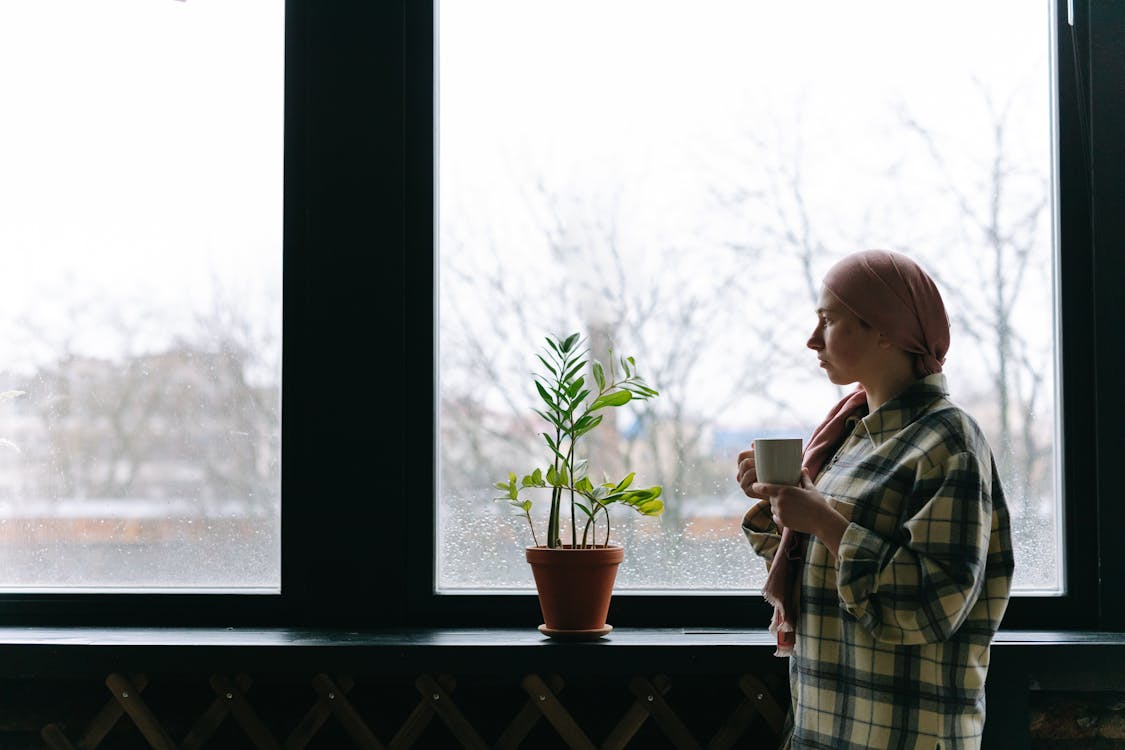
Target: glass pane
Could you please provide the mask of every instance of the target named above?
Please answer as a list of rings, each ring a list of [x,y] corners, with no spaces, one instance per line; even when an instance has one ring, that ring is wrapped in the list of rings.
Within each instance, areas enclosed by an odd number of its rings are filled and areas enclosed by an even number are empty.
[[[935,273],[954,322],[946,368],[953,398],[980,420],[997,454],[1013,516],[1018,593],[1062,591],[1057,443],[1050,6],[1047,2],[849,3],[832,2],[532,3],[442,3],[439,26],[440,474],[437,589],[448,592],[534,588],[521,550],[532,542],[526,521],[495,497],[493,483],[547,462],[530,374],[544,335],[581,331],[599,355],[608,347],[635,356],[643,375],[662,394],[603,425],[593,473],[636,470],[638,483],[664,485],[668,510],[657,520],[615,508],[613,534],[626,548],[618,590],[758,591],[766,573],[738,530],[748,503],[734,482],[735,456],[756,436],[807,436],[842,393],[825,380],[805,342],[815,322],[815,299],[822,274],[839,256],[870,247],[908,252]],[[537,502],[531,515],[542,530],[547,503]]]
[[[277,0],[190,0],[11,0],[0,7],[0,229],[4,268],[0,280],[0,390],[23,393],[0,403],[0,463],[0,589],[14,591],[75,590],[151,591],[168,590],[277,591],[280,586],[280,377],[284,4]]]

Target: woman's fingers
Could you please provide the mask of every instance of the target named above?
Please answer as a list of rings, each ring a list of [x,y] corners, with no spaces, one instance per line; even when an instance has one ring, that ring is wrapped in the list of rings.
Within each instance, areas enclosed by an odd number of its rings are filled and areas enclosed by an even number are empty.
[[[753,470],[748,471],[739,478],[739,484],[744,493],[750,497],[758,499],[765,499],[764,495],[754,491],[755,481],[756,479]]]
[[[777,496],[786,486],[754,481],[751,485],[751,489],[755,492],[762,495],[762,497],[769,497],[773,503]]]
[[[748,484],[756,481],[756,468],[753,455],[753,450],[744,451],[739,454],[738,469],[736,479],[745,492],[749,495]]]
[[[752,490],[763,495],[769,499],[773,521],[780,527],[788,527],[797,532],[812,533],[827,506],[824,498],[811,483],[806,487],[804,483],[807,473],[802,479],[802,486],[779,485],[764,483],[753,483]]]

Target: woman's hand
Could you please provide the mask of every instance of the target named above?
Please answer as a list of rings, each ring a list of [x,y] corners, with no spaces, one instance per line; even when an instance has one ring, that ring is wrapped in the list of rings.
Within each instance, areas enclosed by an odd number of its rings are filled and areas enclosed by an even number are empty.
[[[774,522],[780,527],[788,527],[795,531],[805,533],[813,533],[823,517],[823,511],[830,509],[823,495],[815,488],[807,471],[803,468],[798,486],[754,482],[749,489],[755,497],[769,498]]]
[[[849,523],[845,517],[831,507],[824,496],[816,489],[807,471],[803,468],[798,486],[783,485],[753,482],[745,491],[752,497],[769,498],[774,523],[781,527],[787,527],[797,532],[816,535],[836,556],[840,540]]]
[[[756,467],[753,447],[738,454],[738,471],[736,477],[739,484],[743,492],[749,497],[761,500],[766,498],[767,496],[754,491],[753,487],[757,482]]]

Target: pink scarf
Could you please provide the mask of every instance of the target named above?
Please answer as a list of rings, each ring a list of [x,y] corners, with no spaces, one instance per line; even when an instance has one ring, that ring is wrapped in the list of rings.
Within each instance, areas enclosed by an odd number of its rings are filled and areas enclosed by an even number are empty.
[[[949,345],[949,323],[940,294],[931,278],[913,261],[903,255],[889,251],[869,250],[849,255],[833,266],[825,277],[824,286],[858,317],[886,336],[897,346],[915,355],[915,372],[920,377],[940,371]],[[769,630],[777,635],[777,656],[791,656],[795,643],[801,595],[802,569],[807,535],[783,528],[779,545],[773,557],[763,590],[763,596],[774,608]],[[866,393],[861,386],[837,403],[809,438],[801,463],[815,481],[831,451],[840,443],[848,419],[866,405]]]
[[[779,545],[774,555],[763,590],[763,596],[774,608],[769,630],[777,635],[777,656],[789,656],[795,643],[796,623],[799,615],[801,574],[807,535],[783,527]],[[802,459],[802,465],[814,479],[828,458],[831,451],[843,436],[847,418],[866,405],[866,393],[861,387],[837,403],[820,426],[816,428],[806,446]]]

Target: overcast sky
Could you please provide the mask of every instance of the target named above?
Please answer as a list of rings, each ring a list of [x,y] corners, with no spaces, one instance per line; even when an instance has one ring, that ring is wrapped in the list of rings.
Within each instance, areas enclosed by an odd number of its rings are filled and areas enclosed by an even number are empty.
[[[245,301],[280,291],[282,220],[283,64],[284,3],[280,0],[5,0],[0,6],[0,215],[0,369],[23,366],[32,352],[12,326],[24,314],[62,326],[67,302],[119,300],[123,308],[158,308],[174,319],[210,304],[211,278],[220,278]],[[114,346],[112,337],[90,328],[80,345],[91,351]]]
[[[440,231],[446,250],[484,264],[495,246],[503,249],[505,273],[533,278],[548,267],[543,232],[528,209],[528,186],[538,179],[557,193],[617,204],[614,229],[636,265],[630,280],[643,284],[653,249],[671,246],[697,248],[746,236],[748,216],[717,211],[713,188],[724,179],[752,186],[762,165],[740,159],[748,136],[766,140],[773,159],[799,155],[812,221],[841,254],[862,248],[847,242],[898,249],[906,243],[947,242],[933,251],[949,276],[976,275],[984,253],[962,232],[938,170],[903,126],[901,111],[932,129],[945,151],[950,178],[986,207],[990,196],[979,189],[994,147],[986,94],[1012,110],[1006,135],[1013,165],[1043,175],[1031,188],[1031,200],[1048,192],[1051,169],[1050,4],[1044,1],[932,2],[818,0],[786,3],[708,0],[696,2],[474,0],[442,3],[439,19]],[[1020,323],[1050,343],[1052,245],[1049,211],[1044,213],[1037,255],[1021,301]],[[967,374],[980,363],[964,338],[953,342],[951,368]],[[793,301],[805,314],[787,335],[799,350],[814,318],[806,299]],[[478,291],[467,294],[487,316],[491,297]],[[459,281],[450,275],[442,280],[450,294]],[[968,387],[970,377],[954,377],[954,388]],[[831,387],[821,381],[823,400],[831,396]],[[867,219],[882,212],[895,222]]]
[[[439,9],[440,208],[443,222],[490,226],[525,250],[511,261],[535,263],[534,232],[517,191],[530,174],[595,195],[625,185],[638,220],[628,231],[665,238],[698,235],[701,215],[714,219],[705,175],[743,132],[768,130],[802,142],[810,168],[809,197],[833,204],[841,215],[874,200],[856,174],[864,152],[887,143],[888,102],[900,101],[920,120],[976,128],[982,107],[971,102],[971,80],[1026,98],[1029,147],[1045,159],[1048,3],[1023,0],[930,3],[891,1],[778,3],[706,0],[695,2],[473,0],[443,2]],[[14,325],[27,314],[58,327],[71,326],[59,301],[109,300],[181,314],[209,305],[212,278],[222,278],[240,299],[262,299],[280,289],[283,121],[283,3],[279,0],[6,0],[0,11],[0,239],[0,362],[11,368],[25,363],[31,350]],[[90,325],[86,349],[115,346]]]

